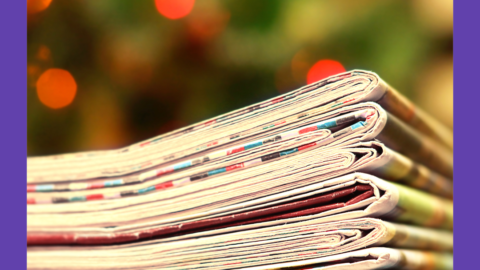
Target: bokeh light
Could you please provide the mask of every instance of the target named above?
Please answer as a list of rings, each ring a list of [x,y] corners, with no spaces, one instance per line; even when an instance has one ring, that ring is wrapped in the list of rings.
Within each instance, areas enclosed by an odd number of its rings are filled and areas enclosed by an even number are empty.
[[[219,2],[206,2],[199,3],[196,7],[196,12],[190,15],[186,21],[190,41],[196,43],[196,45],[207,46],[206,43],[216,39],[225,29],[230,19],[230,12],[223,7]]]
[[[313,83],[315,82],[336,74],[341,73],[346,71],[342,64],[339,62],[334,60],[330,60],[326,59],[328,60],[321,60],[315,63],[309,70],[307,76],[307,84]]]
[[[293,57],[291,61],[291,72],[293,77],[297,83],[304,84],[306,79],[306,76],[311,66],[312,61],[312,57],[307,50],[299,50]]]
[[[45,105],[49,107],[54,109],[58,109],[64,107],[68,105],[74,100],[76,93],[77,89],[77,85],[74,78],[68,71],[62,69],[52,68],[45,71],[39,78],[36,84],[37,94],[41,102]]]
[[[192,10],[195,3],[195,0],[155,0],[155,4],[157,9],[159,13],[166,17],[170,19],[178,19],[187,16],[191,11]]]
[[[41,45],[38,50],[36,57],[38,60],[43,61],[47,61],[51,59],[51,53],[50,49],[46,46],[45,45]]]
[[[52,0],[27,0],[27,13],[30,14],[37,13],[42,11],[49,7],[49,4],[50,6]]]

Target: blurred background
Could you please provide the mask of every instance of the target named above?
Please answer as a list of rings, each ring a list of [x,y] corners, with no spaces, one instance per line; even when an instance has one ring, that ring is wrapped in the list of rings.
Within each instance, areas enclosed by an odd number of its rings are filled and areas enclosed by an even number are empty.
[[[322,78],[345,70],[362,69],[374,71],[391,85],[448,126],[453,127],[453,0],[401,0],[388,1],[376,0],[355,1],[345,0],[283,0],[136,0],[27,0],[28,26],[27,76],[28,128],[28,156],[80,151],[118,148],[287,92]]]

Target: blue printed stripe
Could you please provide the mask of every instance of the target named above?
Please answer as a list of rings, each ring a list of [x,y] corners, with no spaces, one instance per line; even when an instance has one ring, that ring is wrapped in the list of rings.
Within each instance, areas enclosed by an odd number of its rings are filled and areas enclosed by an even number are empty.
[[[75,196],[77,197],[72,197],[68,200],[72,202],[77,201],[86,201],[86,197],[84,196]]]
[[[156,142],[162,139],[163,138],[158,138],[151,141],[152,142]]]
[[[208,175],[209,176],[220,173],[226,172],[226,168],[222,168],[218,169],[215,170],[211,171],[210,171],[207,173]]]
[[[336,126],[336,122],[335,120],[331,120],[329,121],[328,121],[321,123],[318,125],[317,126],[318,129],[324,129],[331,128]]]
[[[362,121],[357,123],[356,123],[350,127],[352,128],[350,129],[354,130],[358,128],[362,127],[366,125],[366,122]]]
[[[191,161],[188,161],[183,163],[175,165],[174,166],[174,170],[178,170],[192,166],[191,165]]]
[[[155,190],[155,186],[151,186],[143,189],[138,190],[139,195],[140,194]]]
[[[280,151],[280,156],[282,156],[297,152],[299,150],[296,148],[288,150],[281,152]]]
[[[262,141],[258,141],[256,142],[255,142],[245,145],[244,148],[246,150],[256,147],[261,146],[263,144]]]
[[[113,180],[104,182],[104,186],[107,187],[115,186],[117,185],[121,185],[123,184],[123,180],[121,179],[117,179],[119,180]]]
[[[52,191],[54,189],[54,185],[37,185],[35,188],[35,190],[40,192],[43,191]]]

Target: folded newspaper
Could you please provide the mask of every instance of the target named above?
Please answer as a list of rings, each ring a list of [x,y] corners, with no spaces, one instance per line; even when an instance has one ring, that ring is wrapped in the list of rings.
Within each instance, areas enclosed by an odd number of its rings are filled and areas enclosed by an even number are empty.
[[[453,238],[451,232],[397,224],[370,218],[356,219],[325,223],[321,223],[316,218],[293,223],[275,226],[270,226],[200,238],[166,242],[152,240],[126,245],[114,246],[107,249],[103,247],[98,248],[92,247],[85,248],[67,247],[61,250],[44,250],[30,249],[28,256],[28,266],[33,269],[37,268],[42,269],[50,267],[61,269],[131,269],[137,268],[178,269],[219,269],[240,268],[282,263],[289,261],[306,260],[348,252],[367,247],[385,245],[401,248],[419,248],[433,251],[446,252],[451,251],[453,246]]]
[[[453,257],[451,253],[399,249],[375,247],[323,257],[320,258],[266,266],[250,267],[244,269],[256,270],[277,269],[305,269],[314,270],[318,269],[327,270],[356,270],[379,269],[413,269],[417,270],[430,269],[453,269]]]
[[[412,129],[395,129],[400,133],[391,132],[387,135],[402,139],[403,134],[416,139],[406,142],[411,148],[402,149],[417,158],[425,158],[429,165],[436,166],[430,162],[428,152],[433,146],[436,154],[434,158],[441,154],[448,166],[439,170],[451,177],[452,168],[450,152],[453,142],[452,133],[419,109],[385,83],[374,73],[356,70],[331,77],[275,98],[204,121],[119,150],[90,152],[32,158],[28,159],[28,183],[51,183],[64,181],[92,179],[96,177],[114,177],[145,170],[163,164],[168,164],[186,157],[201,153],[205,154],[207,150],[238,144],[246,139],[251,140],[259,136],[264,137],[270,134],[315,122],[315,118],[333,110],[368,101],[374,101],[378,103],[394,117],[400,119]],[[392,147],[403,141],[392,141]],[[382,115],[382,121],[386,121],[386,115]],[[424,136],[414,136],[420,134]]]
[[[79,214],[82,210],[75,208],[66,208],[57,215],[52,214],[52,209],[44,209],[29,215],[28,244],[111,244],[158,237],[181,239],[192,237],[191,233],[196,232],[202,236],[227,232],[238,231],[268,226],[273,226],[317,218],[319,223],[364,217],[377,217],[424,226],[453,229],[453,206],[451,201],[404,186],[388,182],[367,174],[356,173],[265,196],[247,196],[244,192],[241,199],[250,198],[239,202],[232,196],[227,196],[228,200],[227,204],[219,202],[220,196],[194,198],[201,192],[195,192],[190,196],[168,201],[155,199],[151,202],[135,205],[131,204],[124,207],[107,205],[103,209]],[[116,222],[119,218],[125,216],[128,222]],[[42,225],[33,226],[35,220]],[[153,212],[155,216],[149,214]]]
[[[451,265],[451,230],[453,225],[452,186],[453,165],[452,154],[452,132],[419,109],[385,83],[374,73],[356,70],[334,76],[278,97],[118,150],[77,153],[27,158],[27,235],[29,268],[67,269],[65,263],[74,262],[73,268],[110,269],[119,267],[119,255],[124,259],[123,268],[223,269],[253,267],[290,267],[303,268],[303,262],[321,267],[366,267],[424,267],[449,269]],[[414,249],[418,251],[387,248],[358,249],[379,245]],[[323,247],[311,256],[298,255],[308,251],[314,247]],[[319,232],[302,234],[312,226]]]

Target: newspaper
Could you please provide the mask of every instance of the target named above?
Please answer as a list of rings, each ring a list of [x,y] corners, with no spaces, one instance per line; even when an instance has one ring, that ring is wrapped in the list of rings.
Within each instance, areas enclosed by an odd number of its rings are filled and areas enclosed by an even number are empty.
[[[420,248],[425,250],[451,252],[453,247],[453,238],[451,232],[397,224],[370,218],[365,218],[325,223],[319,223],[316,218],[300,222],[267,227],[187,240],[165,243],[152,243],[146,240],[140,245],[118,245],[107,249],[100,247],[79,248],[72,246],[61,249],[29,249],[27,253],[27,265],[29,269],[118,269],[118,260],[122,260],[121,269],[155,268],[160,269],[227,269],[242,268],[314,259],[349,252],[367,247],[386,246],[401,248]]]
[[[320,267],[329,269],[426,268],[451,269],[453,214],[453,181],[452,132],[417,108],[373,73],[356,70],[334,76],[278,97],[117,150],[75,153],[27,159],[27,246],[28,268],[35,269],[222,269],[247,268],[262,269]]]
[[[413,250],[398,249],[378,247],[374,247],[320,258],[273,265],[244,268],[250,270],[284,269],[293,270],[315,270],[319,269],[326,270],[363,270],[386,269],[399,269],[420,270],[427,269],[448,270],[453,269],[453,254],[446,252],[436,252]]]
[[[280,193],[206,211],[189,211],[190,215],[179,215],[175,218],[170,214],[167,219],[158,219],[143,223],[138,223],[134,226],[117,226],[110,228],[99,228],[87,231],[81,228],[74,229],[71,225],[29,227],[27,241],[28,245],[55,244],[80,244],[87,245],[110,244],[126,242],[154,237],[164,239],[159,241],[177,241],[182,239],[193,238],[263,227],[291,223],[308,220],[314,218],[322,222],[326,222],[365,217],[378,217],[384,219],[430,227],[434,227],[453,230],[453,203],[449,200],[434,196],[427,193],[394,183],[388,182],[364,173],[355,173],[309,185]],[[45,221],[51,222],[50,218]]]
[[[165,166],[111,180],[98,180],[87,182],[75,182],[67,183],[31,185],[27,203],[31,204],[62,203],[96,200],[113,200],[124,197],[140,195],[166,189],[170,189],[227,175],[267,167],[264,165],[283,159],[290,159],[297,155],[315,150],[318,153],[322,154],[334,152],[338,149],[354,147],[363,141],[368,141],[377,137],[388,137],[391,133],[389,127],[396,127],[396,122],[389,123],[390,119],[382,108],[374,103],[362,103],[343,108],[314,118],[307,119],[290,129],[284,129],[277,133],[266,134],[227,149],[220,150]],[[451,175],[453,163],[449,154],[441,155],[441,149],[432,146],[428,148],[422,147],[409,148],[403,152],[447,175]],[[435,178],[434,184],[426,183],[434,193],[447,196],[452,194],[439,194],[451,192],[451,184],[442,177],[434,172],[426,178]],[[401,143],[396,143],[397,148],[405,149],[415,141],[422,137],[418,134],[410,139],[407,135],[402,137]],[[427,173],[427,169],[423,166],[409,169],[425,172],[416,173],[417,178]],[[405,161],[404,168],[412,167],[411,162]],[[398,172],[404,176],[407,172]],[[391,177],[399,178],[399,174]],[[411,182],[411,178],[404,181]],[[387,174],[386,179],[390,180]]]
[[[452,132],[414,106],[406,99],[381,80],[376,74],[358,70],[337,75],[269,100],[210,119],[151,139],[128,147],[116,150],[77,153],[44,157],[34,157],[27,160],[28,183],[51,183],[65,181],[94,179],[100,177],[116,177],[142,171],[164,165],[170,165],[177,161],[220,148],[226,148],[266,133],[273,134],[283,129],[295,126],[314,116],[367,101],[376,101],[394,117],[399,119],[414,132],[406,132],[407,136],[418,133],[424,135],[404,151],[420,151],[414,155],[423,154],[423,158],[429,155],[421,148],[434,146],[438,151],[451,154]],[[451,166],[445,168],[446,177],[451,176]],[[395,135],[396,131],[388,134]]]

